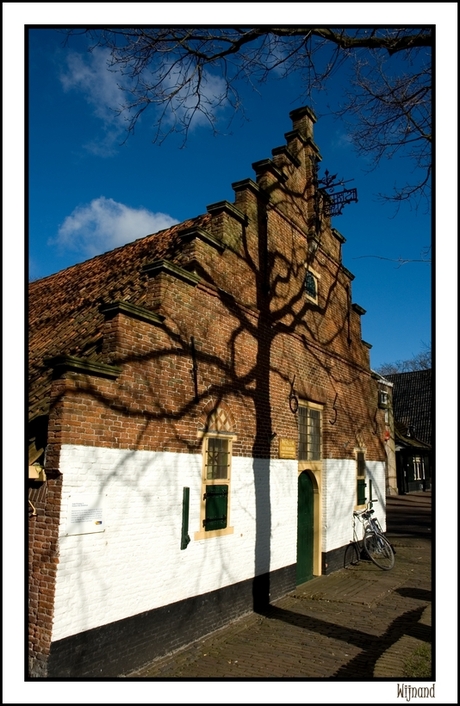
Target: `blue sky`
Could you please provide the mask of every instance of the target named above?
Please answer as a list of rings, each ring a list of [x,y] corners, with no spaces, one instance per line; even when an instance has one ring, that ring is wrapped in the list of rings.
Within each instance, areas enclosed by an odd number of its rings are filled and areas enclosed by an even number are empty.
[[[281,80],[274,78],[256,90],[248,88],[243,92],[247,122],[237,116],[228,130],[231,111],[222,109],[218,115],[219,135],[215,136],[206,124],[195,124],[184,147],[180,135],[171,135],[160,145],[152,143],[153,114],[145,113],[135,132],[124,144],[125,122],[112,111],[124,99],[116,84],[120,77],[107,69],[107,53],[102,48],[88,54],[86,37],[75,37],[64,47],[64,36],[54,29],[30,29],[29,40],[29,278],[40,278],[145,235],[206,211],[206,205],[223,199],[234,200],[231,183],[254,175],[251,163],[271,156],[271,149],[285,143],[284,133],[291,129],[289,111],[305,103],[297,76]],[[368,311],[362,319],[364,340],[372,344],[371,363],[374,368],[385,362],[409,359],[431,343],[431,266],[415,261],[400,265],[390,259],[419,260],[431,240],[431,217],[424,207],[416,209],[404,203],[397,213],[394,204],[382,204],[375,194],[391,190],[395,181],[409,171],[403,158],[388,160],[376,170],[369,172],[370,163],[354,154],[345,125],[326,113],[326,103],[339,87],[332,83],[330,93],[311,103],[319,117],[314,133],[323,159],[321,167],[348,180],[358,191],[358,204],[350,204],[332,223],[348,240],[343,249],[343,264],[354,273],[353,300]],[[222,78],[215,74],[216,85]]]

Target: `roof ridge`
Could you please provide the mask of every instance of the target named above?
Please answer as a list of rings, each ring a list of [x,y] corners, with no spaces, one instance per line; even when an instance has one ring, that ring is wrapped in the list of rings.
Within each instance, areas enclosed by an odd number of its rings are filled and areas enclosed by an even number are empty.
[[[29,283],[29,289],[41,283],[73,270],[77,269],[95,262],[104,258],[108,259],[123,250],[131,248],[140,243],[150,238],[154,238],[160,236],[172,235],[185,227],[192,227],[199,224],[207,223],[210,217],[209,214],[204,213],[199,215],[174,224],[168,228],[163,229],[140,237],[102,253],[100,253],[82,261],[74,264],[38,279],[35,279]]]

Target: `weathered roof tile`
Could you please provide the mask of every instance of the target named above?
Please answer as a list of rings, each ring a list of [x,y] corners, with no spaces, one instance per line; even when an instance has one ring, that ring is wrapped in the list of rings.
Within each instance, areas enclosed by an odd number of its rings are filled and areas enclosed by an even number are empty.
[[[146,283],[141,274],[142,266],[155,260],[164,259],[174,262],[179,256],[182,244],[179,232],[185,228],[198,227],[205,228],[211,216],[206,214],[140,239],[44,278],[33,282],[29,286],[29,419],[47,412],[52,371],[43,360],[61,355],[76,355],[97,359],[104,317],[99,308],[101,303],[117,300],[128,301],[132,304],[143,305],[146,294]]]
[[[393,394],[393,404],[395,420],[402,422],[408,427],[413,427],[415,436],[420,440],[431,445],[432,441],[432,369],[385,375],[385,378],[394,383]]]

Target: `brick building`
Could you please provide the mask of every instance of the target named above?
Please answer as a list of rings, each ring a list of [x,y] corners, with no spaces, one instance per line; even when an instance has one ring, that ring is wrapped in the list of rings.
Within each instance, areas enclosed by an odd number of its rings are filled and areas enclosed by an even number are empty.
[[[432,442],[433,412],[433,376],[432,369],[414,371],[390,374],[385,377],[393,385],[393,409],[395,421],[395,443],[398,489],[401,494],[409,492],[431,489],[434,475],[434,458]]]
[[[343,236],[331,226],[326,194],[320,191],[313,175],[320,156],[313,139],[314,114],[304,107],[291,113],[292,127],[283,146],[272,150],[272,158],[252,164],[257,177],[232,184],[236,199],[210,205],[205,214],[30,284],[29,587],[30,674],[35,677],[113,676],[204,635],[245,612],[260,609],[314,575],[330,572],[343,565],[344,551],[352,537],[352,512],[372,496],[379,521],[385,528],[385,410],[378,402],[385,383],[369,369],[369,345],[361,340],[362,307],[352,302],[352,274],[342,265]]]

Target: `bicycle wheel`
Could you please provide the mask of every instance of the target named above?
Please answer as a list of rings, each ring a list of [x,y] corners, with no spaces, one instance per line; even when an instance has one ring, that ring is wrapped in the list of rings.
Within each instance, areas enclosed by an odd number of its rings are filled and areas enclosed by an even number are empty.
[[[382,535],[378,533],[369,533],[364,536],[364,546],[367,553],[372,562],[376,564],[380,568],[384,570],[389,570],[393,568],[395,561],[393,549],[387,539]]]

